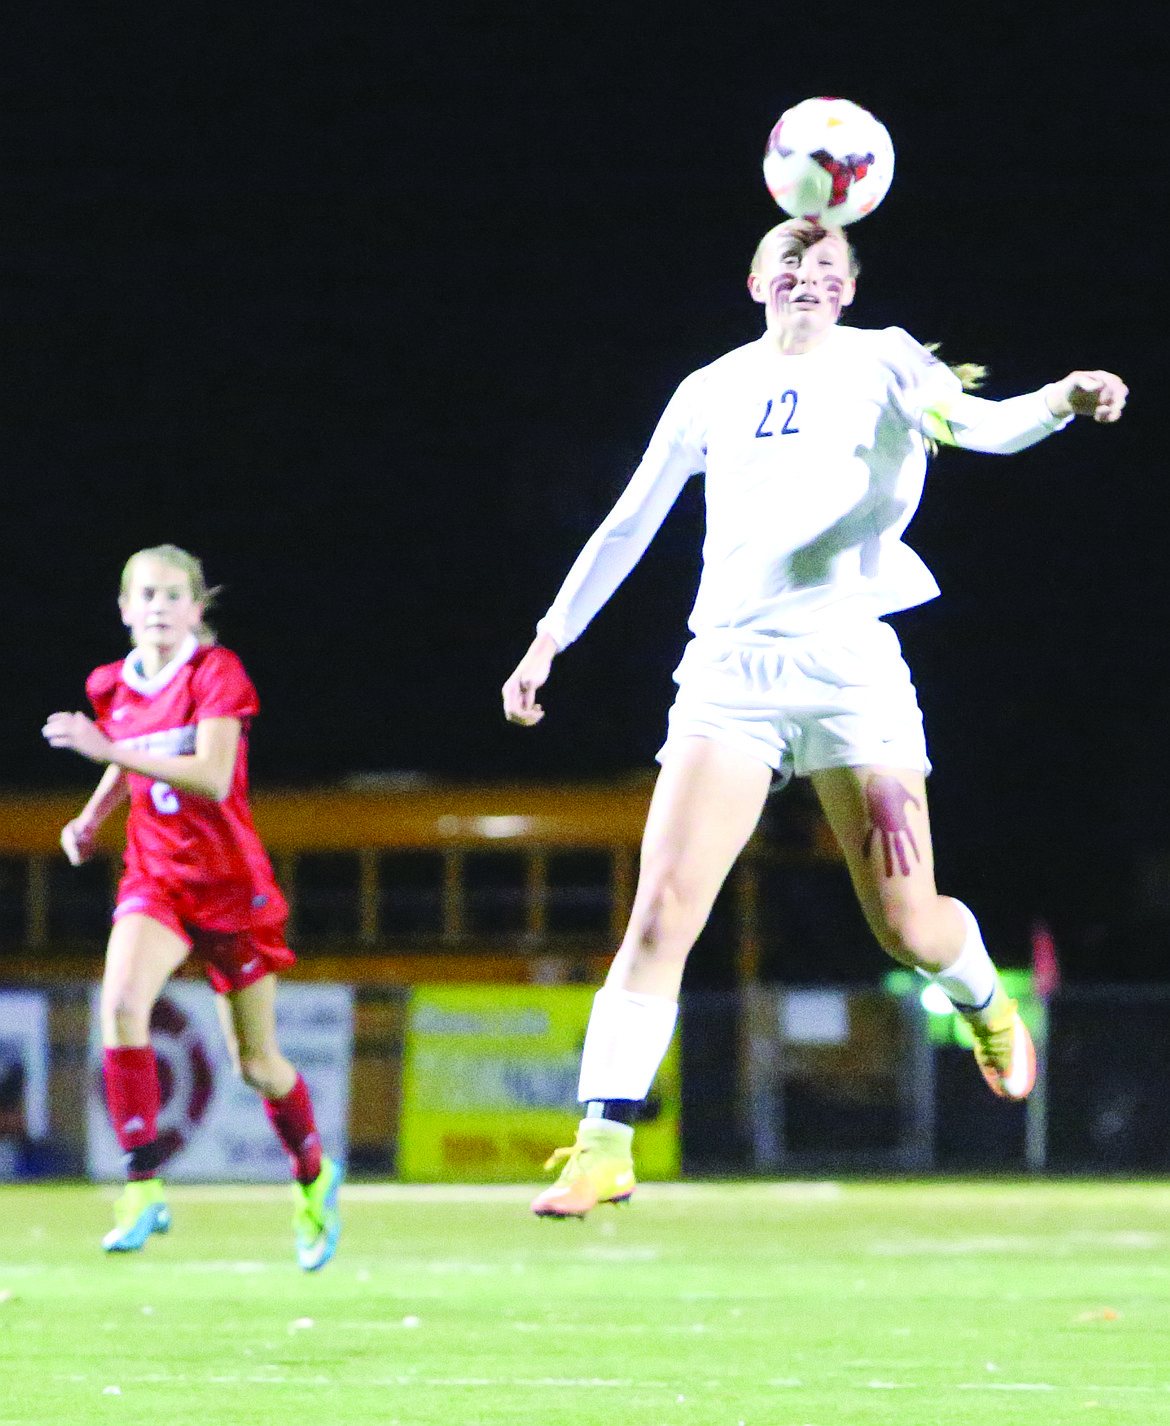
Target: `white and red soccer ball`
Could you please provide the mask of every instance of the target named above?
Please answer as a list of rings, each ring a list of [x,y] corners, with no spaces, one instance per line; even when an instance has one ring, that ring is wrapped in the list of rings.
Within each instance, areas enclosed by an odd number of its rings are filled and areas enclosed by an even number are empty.
[[[872,212],[884,198],[894,174],[894,151],[887,129],[871,113],[846,99],[812,97],[785,111],[769,135],[763,165],[765,181],[774,200],[789,216],[814,218],[837,227],[850,224]]]

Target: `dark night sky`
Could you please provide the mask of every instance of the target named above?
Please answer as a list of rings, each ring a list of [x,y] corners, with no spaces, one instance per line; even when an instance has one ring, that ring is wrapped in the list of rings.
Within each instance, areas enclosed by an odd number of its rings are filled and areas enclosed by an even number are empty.
[[[696,573],[702,509],[690,488],[640,569],[556,670],[544,727],[528,735],[502,724],[497,693],[573,556],[631,472],[660,408],[683,375],[760,330],[742,281],[751,248],[776,215],[758,174],[763,142],[779,111],[811,93],[842,93],[874,109],[892,130],[900,167],[883,209],[853,231],[865,267],[853,322],[900,326],[992,368],[991,396],[1034,387],[1079,365],[1113,367],[1135,391],[1120,428],[1078,428],[1012,460],[944,453],[909,537],[943,584],[944,599],[896,620],[921,691],[937,769],[932,792],[943,880],[1013,929],[1038,910],[1053,917],[1086,966],[1126,957],[1156,974],[1167,937],[1132,893],[1142,859],[1170,841],[1165,792],[1165,522],[1149,397],[1167,326],[1153,218],[1164,185],[1157,160],[1166,24],[1161,8],[918,10],[911,6],[654,5],[434,3],[422,8],[339,0],[260,4],[40,1],[7,38],[0,74],[0,288],[5,336],[0,445],[5,491],[0,784],[78,787],[89,773],[38,738],[45,712],[78,705],[85,672],[124,650],[113,597],[120,562],[137,546],[170,539],[196,550],[226,589],[218,627],[253,672],[266,706],[253,746],[257,781],[307,783],[363,769],[412,768],[463,778],[591,777],[648,765],[658,744]]]

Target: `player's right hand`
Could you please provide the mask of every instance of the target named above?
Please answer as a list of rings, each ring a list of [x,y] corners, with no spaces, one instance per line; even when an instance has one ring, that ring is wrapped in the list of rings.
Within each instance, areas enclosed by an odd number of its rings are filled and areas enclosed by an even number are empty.
[[[536,701],[536,693],[547,680],[557,648],[555,643],[547,634],[538,635],[502,689],[504,714],[508,721],[524,726],[533,726],[543,718],[544,710]]]
[[[71,865],[80,866],[94,854],[94,834],[92,828],[75,818],[63,828],[60,837],[61,846]]]

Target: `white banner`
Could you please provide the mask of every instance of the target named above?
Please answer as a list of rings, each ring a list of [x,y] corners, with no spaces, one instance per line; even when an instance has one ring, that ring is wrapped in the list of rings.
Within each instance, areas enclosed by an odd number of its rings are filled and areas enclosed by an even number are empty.
[[[45,995],[28,992],[0,992],[0,1133],[37,1140],[45,1139],[48,1134],[48,1005]]]
[[[234,1075],[216,1012],[214,994],[206,984],[177,980],[167,985],[152,1015],[151,1043],[159,1066],[161,1101],[159,1136],[175,1146],[161,1173],[169,1181],[281,1182],[289,1178],[288,1159],[266,1117],[260,1096]],[[278,1039],[283,1053],[303,1075],[311,1093],[317,1125],[327,1154],[344,1161],[347,1143],[348,1104],[353,1031],[353,996],[349,986],[284,982],[277,991],[276,1012]],[[87,1098],[89,1174],[96,1180],[119,1179],[123,1176],[122,1155],[107,1117],[101,1071],[99,992],[96,987],[91,994],[89,1084]]]

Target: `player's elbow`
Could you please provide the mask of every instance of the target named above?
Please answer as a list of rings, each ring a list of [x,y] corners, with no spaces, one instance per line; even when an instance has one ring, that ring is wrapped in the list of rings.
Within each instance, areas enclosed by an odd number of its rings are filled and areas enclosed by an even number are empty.
[[[216,782],[202,780],[188,785],[188,790],[201,798],[219,805],[223,804],[229,796],[230,788],[227,788]]]
[[[224,803],[230,795],[232,786],[232,771],[229,767],[225,774],[210,769],[204,776],[201,791],[204,795],[218,804]]]
[[[212,755],[205,755],[201,757],[197,755],[196,764],[192,769],[201,784],[198,790],[202,795],[219,804],[225,802],[230,796],[234,780],[235,756],[229,760]]]

